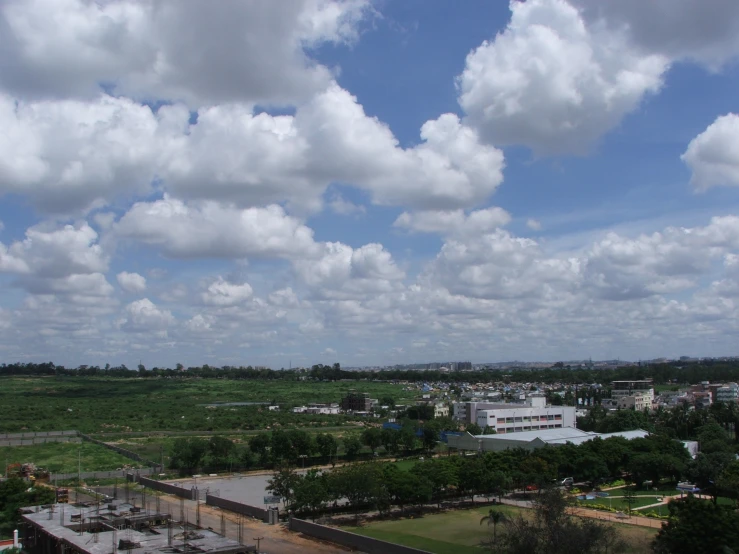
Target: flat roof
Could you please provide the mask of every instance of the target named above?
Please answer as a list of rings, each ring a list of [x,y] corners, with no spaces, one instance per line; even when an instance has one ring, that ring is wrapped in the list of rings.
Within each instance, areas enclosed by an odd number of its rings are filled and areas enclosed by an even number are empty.
[[[638,430],[619,432],[604,434],[583,431],[573,427],[562,427],[564,428],[546,429],[535,431],[512,432],[499,434],[475,435],[475,438],[486,440],[496,440],[515,441],[527,443],[537,439],[549,444],[565,444],[568,442],[575,444],[579,444],[599,437],[603,439],[614,437],[622,437],[630,440],[634,438],[641,438],[647,436],[649,433],[643,430]]]
[[[170,519],[169,515],[150,510],[135,511],[133,505],[114,502],[116,509],[111,511],[104,503],[98,510],[95,505],[75,504],[58,504],[25,508],[22,517],[29,524],[41,528],[50,535],[72,546],[77,550],[91,554],[107,554],[118,551],[118,541],[122,539],[128,540],[137,545],[125,551],[134,554],[142,554],[159,552],[172,553],[174,548],[182,549],[186,541],[188,550],[203,552],[226,554],[234,554],[247,551],[249,548],[210,530],[196,528],[189,524],[186,529],[182,523],[172,523],[172,546],[168,545],[168,524],[152,525],[148,531],[142,532],[132,528],[116,531],[112,525],[117,522],[136,520],[164,521]],[[84,520],[84,525],[101,525],[109,529],[94,533],[85,530],[80,534],[80,520]]]

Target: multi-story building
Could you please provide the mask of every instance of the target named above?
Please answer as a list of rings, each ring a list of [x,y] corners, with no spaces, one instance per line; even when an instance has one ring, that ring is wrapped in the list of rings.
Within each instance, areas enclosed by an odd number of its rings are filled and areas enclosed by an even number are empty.
[[[620,396],[615,399],[618,409],[631,409],[637,411],[641,411],[652,408],[652,401],[648,394],[635,394],[628,396]]]
[[[737,403],[739,400],[739,384],[735,383],[728,383],[718,388],[713,399],[715,402],[732,403]]]
[[[546,429],[552,429],[566,427],[576,427],[575,406],[547,406],[545,397],[530,397],[525,403],[517,404],[507,403],[489,404],[482,409],[478,406],[474,406],[475,416],[475,423],[483,429],[494,429],[496,433],[508,433]]]
[[[647,379],[643,380],[619,381],[612,381],[612,387],[611,394],[614,399],[618,400],[618,398],[628,396],[634,396],[635,394],[646,395],[649,397],[650,408],[655,396],[652,379]]]
[[[363,393],[351,392],[341,400],[341,408],[346,411],[358,412],[369,412],[372,407],[372,401],[368,393]]]

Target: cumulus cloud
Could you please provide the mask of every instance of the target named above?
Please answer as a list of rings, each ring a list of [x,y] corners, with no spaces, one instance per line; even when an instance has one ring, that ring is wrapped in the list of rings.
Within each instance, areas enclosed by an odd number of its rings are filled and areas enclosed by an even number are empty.
[[[124,291],[132,293],[140,293],[146,290],[146,278],[137,273],[131,273],[123,271],[125,272],[118,273],[116,277],[119,285]]]
[[[248,283],[238,284],[234,284],[226,281],[220,277],[210,284],[205,292],[202,293],[203,303],[216,306],[231,306],[240,304],[251,298],[253,293],[252,287]]]
[[[99,90],[99,83],[112,83],[117,92],[143,98],[181,99],[193,105],[225,103],[239,101],[267,104],[290,104],[324,87],[331,77],[330,70],[307,57],[304,49],[327,42],[338,43],[351,42],[357,38],[357,26],[367,11],[369,3],[364,0],[287,0],[279,2],[254,3],[229,0],[206,6],[195,3],[143,3],[129,0],[95,3],[78,0],[17,0],[4,3],[0,12],[0,84],[21,96],[86,96]]]
[[[491,207],[486,209],[476,210],[466,215],[463,210],[440,211],[403,212],[394,222],[394,226],[404,228],[415,232],[434,233],[445,235],[452,235],[467,234],[473,236],[483,234],[508,224],[511,219],[510,214],[501,208],[497,207]]]
[[[526,224],[528,228],[532,230],[537,231],[541,230],[542,227],[541,222],[535,219],[529,218],[531,219],[527,219]]]
[[[696,188],[704,190],[713,186],[730,185],[739,186],[739,116],[731,113],[719,117],[710,126],[691,141],[681,159],[688,165],[692,172],[691,182]]]
[[[297,275],[312,292],[316,298],[328,298],[343,299],[360,298],[368,294],[398,290],[405,275],[403,271],[397,267],[390,253],[379,244],[369,244],[356,249],[341,243],[324,243],[319,258],[297,260],[294,264]]]
[[[305,256],[317,251],[312,230],[284,212],[281,207],[274,205],[263,208],[238,209],[213,202],[188,203],[166,196],[160,201],[136,203],[116,224],[115,231],[119,236],[134,239],[160,248],[166,255],[177,258],[210,257],[216,258],[275,257]]]
[[[340,195],[335,195],[329,203],[329,206],[334,213],[345,216],[358,215],[366,213],[366,209],[363,205],[359,205],[347,200]]]
[[[166,329],[175,322],[175,318],[170,311],[160,308],[147,298],[132,302],[125,307],[125,319],[121,321],[121,326],[125,331],[137,332],[162,331]]]
[[[495,144],[519,144],[529,146],[539,154],[582,153],[601,135],[618,124],[623,116],[637,108],[644,96],[660,89],[663,75],[669,66],[669,60],[665,55],[645,53],[632,45],[625,31],[589,24],[575,7],[563,0],[529,0],[525,2],[511,1],[512,18],[506,29],[491,41],[485,41],[468,55],[463,73],[458,78],[459,102],[467,114],[466,122],[478,129],[485,139]]]

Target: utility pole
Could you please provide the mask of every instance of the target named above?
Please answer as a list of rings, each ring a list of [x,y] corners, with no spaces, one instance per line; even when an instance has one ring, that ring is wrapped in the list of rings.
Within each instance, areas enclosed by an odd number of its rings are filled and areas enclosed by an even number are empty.
[[[257,537],[252,539],[253,540],[257,541],[257,554],[259,554],[260,548],[260,542],[265,538],[263,537]]]

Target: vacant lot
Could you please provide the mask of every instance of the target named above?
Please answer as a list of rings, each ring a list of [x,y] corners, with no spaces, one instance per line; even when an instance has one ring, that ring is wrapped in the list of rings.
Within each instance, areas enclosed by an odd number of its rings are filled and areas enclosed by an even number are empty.
[[[212,407],[212,403],[273,402],[285,407],[313,402],[337,402],[351,389],[368,393],[374,398],[391,397],[400,403],[408,399],[401,386],[385,383],[363,382],[320,382],[206,379],[127,379],[60,377],[0,378],[0,404],[3,408],[3,416],[0,420],[0,432],[39,431],[74,429],[87,433],[169,431],[248,431],[276,425],[284,426],[333,427],[350,423],[348,416],[318,416],[290,413],[287,409],[272,413],[260,405],[239,405]]]
[[[103,447],[87,442],[80,443],[51,443],[29,446],[7,447],[0,447],[0,463],[26,463],[31,462],[42,468],[54,473],[71,473],[78,471],[78,462],[82,472],[93,471],[109,471],[124,467],[141,467],[138,463]]]
[[[487,514],[489,507],[475,509],[449,512],[402,520],[376,522],[357,528],[345,528],[352,532],[417,548],[438,554],[481,554],[482,550],[476,545],[489,537],[491,530],[484,525],[480,526],[480,519]],[[616,526],[624,539],[628,541],[630,546],[628,553],[639,554],[650,552],[649,544],[656,534],[656,530],[628,525],[612,524]],[[514,516],[520,512],[518,508],[507,506],[495,507],[510,516]],[[497,528],[501,532],[502,526]]]

